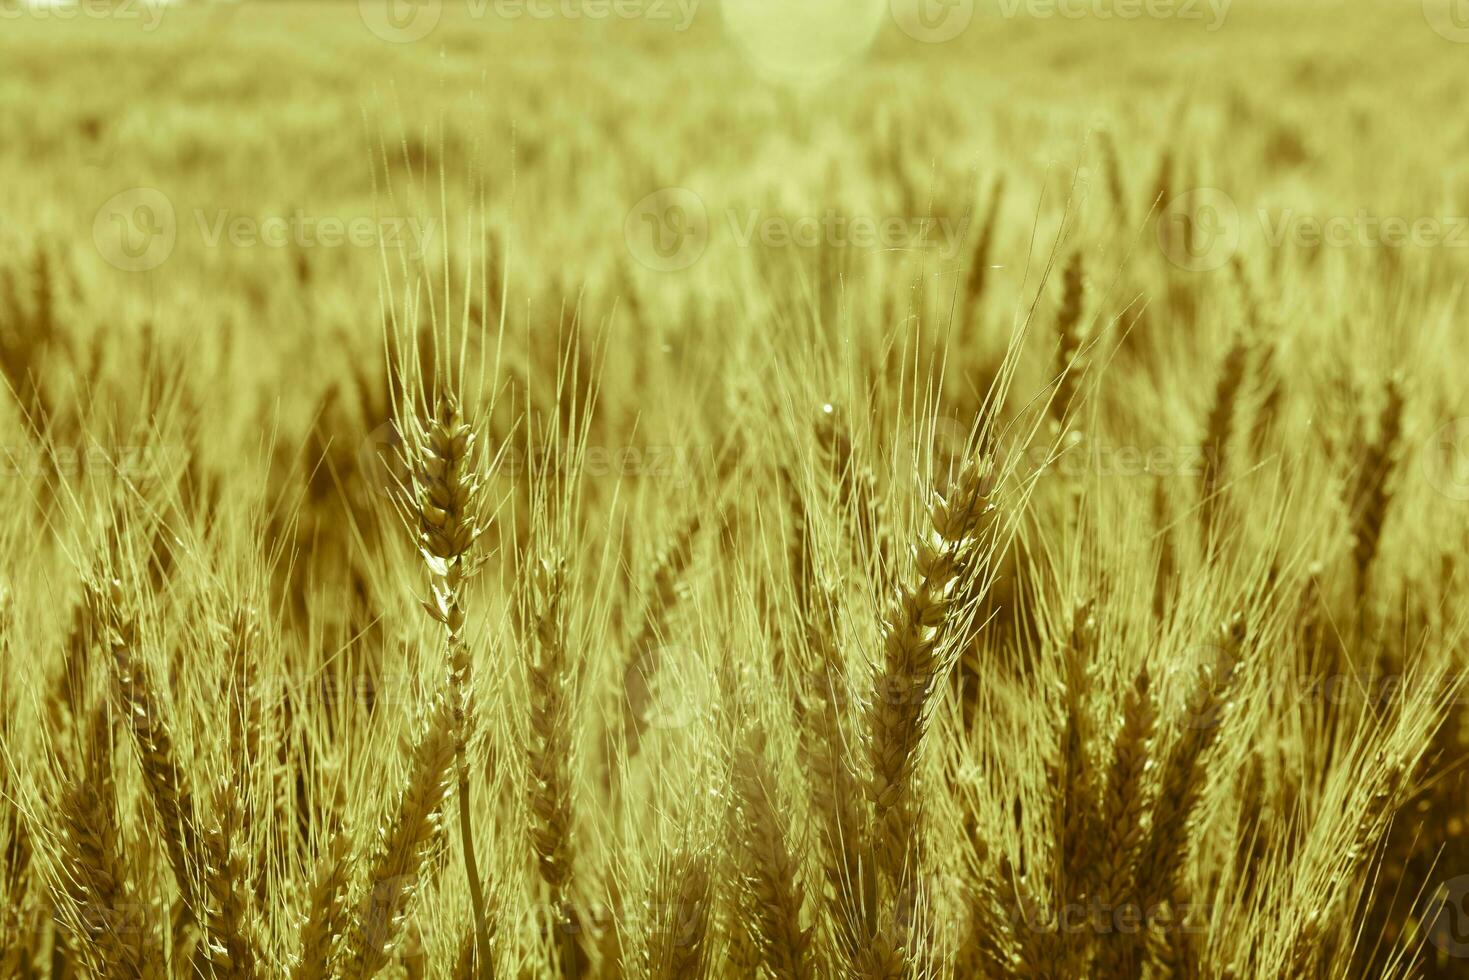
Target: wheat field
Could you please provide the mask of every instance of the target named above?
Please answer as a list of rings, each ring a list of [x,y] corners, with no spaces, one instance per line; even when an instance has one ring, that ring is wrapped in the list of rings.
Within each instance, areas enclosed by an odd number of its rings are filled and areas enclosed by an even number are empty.
[[[0,2],[0,557],[0,977],[295,978],[1293,978],[1469,976],[1469,790],[1464,698],[1469,527],[1469,129],[1461,109],[1469,19],[1459,0],[390,0]]]

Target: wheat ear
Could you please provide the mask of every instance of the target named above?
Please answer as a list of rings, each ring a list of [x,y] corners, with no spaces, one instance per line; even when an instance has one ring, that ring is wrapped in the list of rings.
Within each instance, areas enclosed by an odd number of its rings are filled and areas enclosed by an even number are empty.
[[[1202,797],[1206,781],[1205,759],[1218,738],[1240,665],[1240,653],[1244,640],[1244,626],[1237,617],[1222,628],[1221,644],[1216,662],[1200,671],[1197,686],[1189,693],[1183,734],[1163,764],[1152,814],[1152,822],[1138,867],[1135,892],[1143,908],[1155,908],[1166,901],[1176,912],[1186,907],[1190,896],[1181,879],[1193,851],[1193,815]]]
[[[862,784],[852,759],[846,706],[850,700],[847,671],[836,636],[835,600],[827,591],[819,590],[823,600],[807,615],[805,651],[812,664],[804,674],[809,680],[806,698],[816,704],[802,706],[797,753],[808,776],[813,811],[820,826],[828,919],[834,927],[834,942],[849,963],[855,960],[862,936],[870,932],[874,891],[871,862],[863,860],[868,834],[862,807]]]
[[[975,838],[975,874],[967,888],[969,915],[956,958],[956,976],[1012,977],[1016,974],[1017,966],[1033,960],[1033,944],[1025,941],[1021,892],[1024,886],[1015,880],[1008,861],[1002,861],[996,866],[991,864],[988,844]]]
[[[1110,131],[1102,130],[1098,135],[1098,142],[1100,147],[1108,193],[1118,227],[1125,228],[1129,220],[1129,210],[1116,143]]]
[[[205,909],[206,943],[205,953],[213,967],[214,976],[231,980],[254,980],[262,975],[262,962],[247,901],[250,890],[250,875],[241,838],[245,816],[238,789],[230,779],[221,780],[214,795],[216,819],[203,837],[204,875],[207,897]]]
[[[561,951],[563,973],[578,977],[588,964],[579,940],[580,922],[568,895],[574,860],[572,779],[572,671],[566,647],[565,569],[563,560],[542,560],[532,574],[532,606],[527,637],[522,640],[526,651],[530,719],[526,755],[529,768],[525,800],[530,817],[530,839],[540,875],[550,891]]]
[[[1392,498],[1391,480],[1396,464],[1402,430],[1404,399],[1402,387],[1395,378],[1386,385],[1387,400],[1380,418],[1378,438],[1369,448],[1362,472],[1355,509],[1357,515],[1354,554],[1360,582],[1365,584],[1368,573],[1378,552],[1383,528]]]
[[[1056,756],[1050,767],[1050,782],[1054,795],[1054,825],[1058,840],[1057,873],[1062,900],[1085,898],[1086,878],[1094,859],[1096,791],[1093,779],[1092,746],[1094,725],[1091,720],[1089,701],[1093,680],[1090,658],[1095,630],[1091,602],[1083,602],[1074,612],[1069,636],[1063,650],[1063,704]]]
[[[309,894],[308,912],[300,928],[300,951],[291,975],[293,980],[327,980],[334,975],[336,953],[347,922],[346,890],[351,869],[351,837],[340,827],[333,835],[325,853],[318,860]]]
[[[1164,478],[1160,477],[1153,482],[1152,509],[1152,518],[1158,542],[1158,557],[1153,584],[1153,615],[1161,623],[1166,620],[1174,602],[1175,584],[1178,574],[1178,561],[1173,529],[1172,506]]]
[[[871,557],[875,556],[878,576],[886,589],[886,578],[892,570],[892,549],[889,537],[887,517],[877,478],[871,468],[856,450],[841,412],[832,407],[821,416],[816,427],[817,442],[822,452],[823,460],[838,488],[837,499],[853,532],[847,536],[853,556],[861,567],[867,568]]]
[[[193,871],[199,865],[200,837],[190,783],[176,756],[171,730],[162,710],[156,688],[143,661],[138,657],[136,624],[126,610],[122,583],[114,578],[107,583],[106,631],[120,707],[135,744],[148,795],[161,822],[169,862],[186,903],[194,900]]]
[[[453,724],[455,764],[459,799],[459,832],[477,939],[488,957],[488,928],[483,890],[476,859],[471,817],[472,806],[467,751],[470,728],[471,657],[462,633],[466,617],[460,600],[465,581],[475,571],[471,551],[483,529],[478,520],[477,507],[480,484],[474,469],[475,434],[452,396],[441,396],[433,417],[422,424],[416,461],[419,547],[430,574],[430,596],[422,605],[445,630],[448,659],[449,700]]]
[[[1249,348],[1244,335],[1237,335],[1224,359],[1216,384],[1213,400],[1205,428],[1202,523],[1202,529],[1207,545],[1211,540],[1224,480],[1228,467],[1228,450],[1234,428],[1236,410],[1247,367]]]
[[[1093,757],[1094,727],[1090,704],[1094,675],[1090,660],[1093,653],[1095,630],[1092,601],[1080,602],[1073,613],[1069,634],[1062,648],[1062,703],[1054,757],[1045,762],[1052,794],[1055,899],[1062,904],[1088,901],[1094,888],[1093,875],[1100,845]],[[1047,952],[1055,961],[1055,967],[1067,973],[1079,972],[1089,956],[1089,942],[1067,943],[1058,936]]]
[[[661,669],[660,637],[667,624],[669,615],[680,601],[684,574],[692,560],[695,541],[702,522],[702,515],[695,513],[683,524],[657,562],[652,577],[651,593],[643,614],[642,623],[630,647],[631,660],[627,670],[623,718],[626,758],[630,761],[638,752],[649,722],[647,714],[651,705],[653,676]],[[609,767],[613,755],[609,752]]]
[[[451,772],[456,754],[452,710],[445,696],[436,696],[421,735],[412,750],[409,779],[379,830],[379,843],[368,870],[368,891],[359,904],[352,928],[344,977],[361,980],[374,976],[387,965],[395,943],[405,923],[408,907],[418,892],[427,871],[431,852],[442,840],[443,809],[451,790]]]
[[[649,974],[655,980],[698,980],[705,975],[707,964],[707,936],[710,910],[711,886],[707,856],[701,853],[683,851],[668,859],[661,870],[655,895],[654,930],[647,953]]]
[[[1056,327],[1059,340],[1056,365],[1058,378],[1056,393],[1050,404],[1052,416],[1058,427],[1065,427],[1074,402],[1080,379],[1080,360],[1087,337],[1082,322],[1084,299],[1084,269],[1083,252],[1077,250],[1072,253],[1063,273],[1063,301],[1057,316]]]
[[[1003,199],[1004,181],[1002,177],[996,181],[992,190],[983,227],[970,256],[965,285],[965,299],[969,325],[974,326],[978,310],[985,294],[997,225]]]
[[[955,593],[961,577],[971,572],[996,509],[991,499],[995,484],[993,461],[989,457],[966,466],[948,495],[936,495],[928,510],[928,528],[917,543],[913,582],[901,588],[882,628],[882,652],[867,713],[870,774],[867,789],[876,820],[875,861],[891,882],[898,882],[905,864],[912,831],[911,792],[918,747],[925,732],[935,684],[944,665],[941,659],[941,642],[958,629]]]
[[[60,800],[62,867],[67,922],[72,922],[97,975],[118,975],[131,978],[162,978],[162,953],[151,940],[138,895],[129,885],[116,818],[115,786],[111,774],[103,712],[99,711],[93,719],[93,733],[83,776],[66,780]]]
[[[803,892],[798,879],[798,862],[788,843],[786,829],[770,787],[762,776],[763,756],[758,749],[758,736],[750,735],[751,743],[739,749],[731,772],[737,811],[744,833],[737,844],[744,858],[741,870],[741,909],[747,929],[767,969],[779,980],[809,980],[815,975],[811,955],[811,928],[801,927]]]
[[[1117,909],[1132,893],[1136,865],[1144,836],[1143,818],[1146,812],[1146,780],[1151,761],[1156,715],[1149,671],[1146,665],[1140,669],[1126,695],[1120,727],[1114,740],[1105,796],[1102,802],[1100,821],[1101,845],[1096,873],[1099,908],[1106,910]],[[1098,977],[1123,980],[1136,974],[1130,963],[1131,951],[1109,930],[1100,937],[1096,966]]]

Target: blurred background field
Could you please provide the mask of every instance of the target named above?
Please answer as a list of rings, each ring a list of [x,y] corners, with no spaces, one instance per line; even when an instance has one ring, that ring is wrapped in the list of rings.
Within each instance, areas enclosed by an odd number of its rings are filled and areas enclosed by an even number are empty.
[[[1455,109],[1467,50],[1432,31],[1416,3],[1317,1],[1187,8],[1197,19],[1045,16],[1046,6],[981,4],[961,34],[945,44],[917,41],[877,8],[870,43],[847,42],[851,57],[824,61],[820,12],[805,29],[744,33],[716,5],[651,7],[645,19],[506,16],[501,7],[436,6],[433,31],[407,44],[373,34],[373,4],[277,3],[99,7],[66,22],[54,11],[9,7],[0,38],[4,184],[0,191],[0,235],[13,263],[44,246],[87,288],[69,299],[97,330],[132,332],[144,318],[200,354],[236,334],[248,369],[231,374],[304,396],[329,380],[332,347],[374,348],[381,263],[374,247],[316,245],[311,227],[326,218],[434,222],[431,259],[464,242],[464,207],[481,194],[495,234],[513,257],[510,295],[518,316],[546,317],[569,296],[585,294],[590,319],[607,318],[618,349],[701,336],[732,315],[761,316],[759,262],[733,233],[752,213],[796,218],[825,211],[979,224],[990,188],[1004,180],[1006,210],[996,232],[986,309],[1003,321],[1034,298],[1064,212],[1095,257],[1093,276],[1124,272],[1112,293],[1122,307],[1138,299],[1160,256],[1142,226],[1159,188],[1221,187],[1240,206],[1247,250],[1263,235],[1256,209],[1312,214],[1449,215],[1466,211],[1468,124]],[[623,222],[641,199],[666,185],[692,189],[714,217],[708,255],[679,273],[650,271],[630,253]],[[953,249],[862,251],[856,290],[923,277],[932,296],[953,291],[972,241],[953,236]],[[177,236],[166,260],[147,272],[118,269],[107,260],[128,234],[139,244],[155,225],[114,197],[144,187]],[[222,220],[266,221],[298,215],[308,231],[282,246],[210,238]],[[1100,133],[1113,144],[1132,234],[1094,235],[1111,221]],[[1315,249],[1349,289],[1374,290],[1357,272],[1384,256],[1350,249]],[[1400,257],[1417,266],[1462,260],[1463,252],[1405,250]],[[794,83],[768,66],[808,62],[825,66]],[[816,248],[786,248],[780,257],[817,266]],[[397,194],[375,193],[385,152]],[[1283,247],[1259,253],[1277,268],[1297,258]]]

